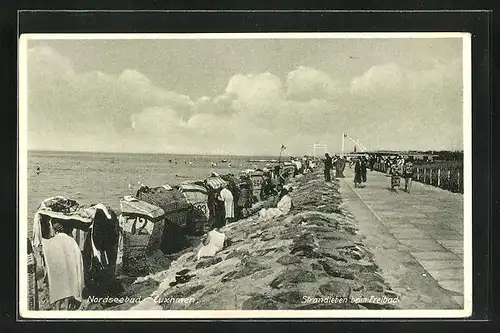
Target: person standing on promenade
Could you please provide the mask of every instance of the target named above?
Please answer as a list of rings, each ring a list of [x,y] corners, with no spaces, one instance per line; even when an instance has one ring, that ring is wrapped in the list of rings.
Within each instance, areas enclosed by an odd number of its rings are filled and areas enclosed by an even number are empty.
[[[374,171],[374,167],[376,160],[375,156],[371,155],[370,155],[368,159],[369,167],[371,171]]]
[[[391,190],[395,190],[400,188],[400,179],[403,173],[403,169],[404,161],[405,160],[400,157],[398,157],[394,162],[391,167],[390,169],[391,181]]]
[[[360,167],[361,175],[361,179],[362,183],[366,183],[367,179],[367,163],[368,163],[365,157],[361,157]]]
[[[331,181],[331,177],[330,170],[331,170],[333,166],[332,163],[332,159],[328,153],[325,153],[324,167],[324,171],[325,181],[329,182]]]
[[[344,178],[344,174],[343,174],[346,164],[346,163],[343,157],[339,157],[337,156],[335,164],[336,170],[336,177],[339,178]]]
[[[385,167],[386,175],[389,176],[390,176],[391,172],[392,164],[393,166],[393,161],[392,157],[387,157],[385,160]]]
[[[408,193],[410,193],[414,171],[413,163],[411,161],[407,161],[404,166],[404,170],[405,186],[405,191]]]
[[[361,185],[362,180],[361,173],[361,163],[360,159],[356,159],[355,165],[354,168],[354,183],[355,187],[360,187]]]
[[[334,155],[333,157],[332,155],[332,172],[335,167],[335,171],[334,176],[336,179],[338,176],[337,168],[337,164],[339,157],[338,155]]]

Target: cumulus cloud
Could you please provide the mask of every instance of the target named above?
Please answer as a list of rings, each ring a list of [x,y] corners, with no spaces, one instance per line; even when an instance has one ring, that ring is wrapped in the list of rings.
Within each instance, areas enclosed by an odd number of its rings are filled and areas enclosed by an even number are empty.
[[[361,75],[353,78],[350,85],[350,92],[355,95],[367,97],[378,97],[384,94],[388,94],[394,97],[399,96],[405,97],[416,93],[418,94],[432,90],[443,93],[454,93],[458,90],[462,91],[461,80],[462,71],[460,59],[455,59],[448,63],[435,63],[433,67],[422,70],[415,70],[403,68],[395,63],[373,66]],[[399,91],[403,95],[396,95]]]
[[[29,147],[35,149],[67,149],[188,153],[276,154],[282,143],[290,147],[290,154],[300,154],[310,152],[312,143],[328,143],[330,150],[340,150],[340,133],[348,132],[373,149],[379,144],[384,148],[401,148],[401,141],[393,138],[399,137],[416,149],[436,146],[436,137],[444,147],[451,141],[461,145],[461,62],[438,63],[431,69],[416,71],[391,63],[373,66],[349,82],[343,82],[326,73],[310,67],[299,67],[281,78],[270,72],[255,74],[239,73],[230,78],[223,93],[219,95],[195,98],[162,88],[135,69],[126,69],[116,76],[98,71],[76,72],[70,61],[49,47],[42,46],[29,49],[28,78],[29,98]]]
[[[128,69],[116,76],[96,71],[79,73],[74,70],[70,62],[48,46],[42,46],[29,49],[28,68],[28,93],[30,118],[34,120],[28,124],[31,129],[39,128],[40,124],[50,126],[54,128],[87,126],[88,131],[92,131],[92,124],[103,122],[117,131],[125,130],[131,126],[130,116],[147,108],[156,107],[169,107],[176,111],[181,117],[190,110],[193,104],[189,97],[175,92],[165,90],[155,85],[146,77],[137,71]]]
[[[341,86],[339,82],[335,81],[326,73],[312,68],[304,67],[300,67],[297,69],[292,71],[288,74],[286,83],[287,89],[287,95],[288,99],[307,101],[311,99],[320,99],[331,100],[340,96],[341,90]]]
[[[211,98],[207,96],[200,97],[193,105],[192,114],[205,114],[226,115],[230,115],[235,111],[232,107],[233,96],[227,95],[218,95],[217,97]]]
[[[355,117],[364,116],[367,120],[363,130],[359,130],[359,137],[369,138],[371,133],[386,149],[400,149],[401,143],[391,138],[400,137],[412,149],[461,149],[462,145],[462,68],[460,59],[455,59],[447,63],[436,63],[431,67],[420,71],[402,67],[394,63],[374,66],[361,75],[352,79],[350,87],[351,98],[358,109],[363,111],[354,113]]]
[[[354,78],[351,83],[351,92],[366,95],[371,95],[378,94],[389,91],[393,92],[404,89],[401,85],[405,82],[404,73],[402,69],[395,63],[389,63],[389,64],[373,66],[362,75]]]

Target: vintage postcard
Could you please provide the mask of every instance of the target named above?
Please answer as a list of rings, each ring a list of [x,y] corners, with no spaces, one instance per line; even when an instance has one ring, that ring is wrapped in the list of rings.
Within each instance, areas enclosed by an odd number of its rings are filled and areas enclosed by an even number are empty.
[[[263,318],[458,318],[472,315],[471,106],[471,35],[463,33],[282,33],[218,34],[23,34],[19,41],[19,308],[21,319],[112,318],[132,319]]]

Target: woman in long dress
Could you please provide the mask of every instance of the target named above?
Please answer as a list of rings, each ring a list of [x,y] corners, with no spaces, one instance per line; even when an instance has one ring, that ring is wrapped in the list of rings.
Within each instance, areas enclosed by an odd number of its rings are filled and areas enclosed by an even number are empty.
[[[355,163],[355,167],[354,172],[355,173],[354,178],[354,183],[355,187],[359,187],[361,184],[362,179],[361,176],[361,163],[359,159],[357,159]]]
[[[231,222],[234,218],[234,200],[233,196],[231,192],[227,187],[227,186],[228,185],[224,186],[220,192],[219,196],[219,200],[224,202],[225,220],[226,224]]]

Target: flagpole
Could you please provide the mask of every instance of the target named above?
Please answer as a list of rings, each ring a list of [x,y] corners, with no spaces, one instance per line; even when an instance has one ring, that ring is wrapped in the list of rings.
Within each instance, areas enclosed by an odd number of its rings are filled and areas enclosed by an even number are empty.
[[[342,144],[341,157],[345,156],[344,155],[344,151],[345,139],[345,135],[347,134],[343,133],[342,134]]]
[[[281,160],[281,158],[284,145],[282,144],[281,148],[280,149],[280,153],[278,163],[280,166]]]

